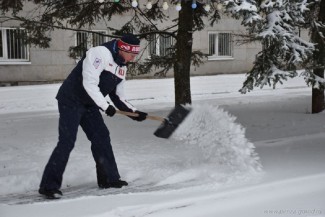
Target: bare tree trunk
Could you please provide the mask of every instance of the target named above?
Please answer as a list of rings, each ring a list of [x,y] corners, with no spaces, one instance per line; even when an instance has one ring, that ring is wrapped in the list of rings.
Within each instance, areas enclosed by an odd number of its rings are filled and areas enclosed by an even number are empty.
[[[315,69],[314,70],[314,74],[322,78],[324,78],[325,61],[325,48],[324,39],[321,38],[320,34],[318,29],[313,29],[312,36],[312,41],[317,44],[316,49],[314,53],[314,58],[315,62],[318,66],[320,66]],[[312,91],[312,113],[317,113],[321,112],[325,109],[324,88],[324,87],[317,88],[319,89],[313,88]],[[325,0],[322,0],[320,4],[320,9],[318,13],[318,21],[322,22],[324,25],[325,21]],[[325,35],[325,31],[323,30],[322,32],[324,36]]]
[[[184,104],[191,104],[190,76],[191,57],[192,51],[193,31],[192,33],[193,23],[193,10],[190,5],[191,1],[181,1],[182,7],[181,11],[179,13],[179,22],[177,38],[176,47],[176,62],[174,65],[174,75],[175,97],[175,105]]]

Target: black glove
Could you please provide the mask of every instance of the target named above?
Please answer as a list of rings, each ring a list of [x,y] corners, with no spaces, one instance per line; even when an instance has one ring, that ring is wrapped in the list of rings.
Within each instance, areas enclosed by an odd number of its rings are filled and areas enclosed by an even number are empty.
[[[115,106],[109,105],[105,112],[107,116],[110,116],[111,117],[115,115],[116,111],[117,110],[113,107]]]
[[[139,121],[140,122],[145,120],[148,114],[144,112],[138,111],[133,112],[139,114],[139,116],[137,117],[133,117],[129,116],[130,118],[136,121]]]

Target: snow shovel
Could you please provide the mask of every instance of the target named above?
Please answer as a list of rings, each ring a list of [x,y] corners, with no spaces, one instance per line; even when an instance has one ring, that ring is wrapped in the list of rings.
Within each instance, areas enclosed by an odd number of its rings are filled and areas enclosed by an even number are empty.
[[[154,133],[155,136],[162,138],[169,138],[172,134],[183,121],[187,116],[189,114],[190,110],[180,105],[177,105],[169,114],[166,118],[155,116],[148,115],[146,119],[160,121],[162,124],[158,127]],[[128,116],[137,117],[138,115],[137,113],[127,112],[117,110],[116,113]]]

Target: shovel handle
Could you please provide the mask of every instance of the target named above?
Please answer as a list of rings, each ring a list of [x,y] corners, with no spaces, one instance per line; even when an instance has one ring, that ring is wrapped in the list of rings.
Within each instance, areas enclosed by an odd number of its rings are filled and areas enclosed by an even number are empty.
[[[137,117],[139,116],[140,115],[134,112],[129,112],[118,110],[116,110],[116,113],[119,114],[127,116],[136,117]],[[157,121],[164,122],[165,120],[165,118],[157,116],[151,116],[149,115],[145,118],[148,119]]]

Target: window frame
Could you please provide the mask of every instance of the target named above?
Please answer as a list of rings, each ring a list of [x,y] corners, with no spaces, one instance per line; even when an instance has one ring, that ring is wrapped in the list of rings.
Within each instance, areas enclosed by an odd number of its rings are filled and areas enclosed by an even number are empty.
[[[152,52],[150,52],[154,49],[151,49],[151,43],[155,43],[155,51],[154,55],[158,56],[162,56],[161,52],[162,53],[163,53],[166,55],[168,51],[166,50],[171,47],[164,47],[162,52],[161,51],[161,42],[161,38],[165,36],[158,35],[160,34],[154,34],[156,35],[152,35],[156,38],[153,40],[148,41],[148,58],[150,59]],[[168,45],[173,46],[175,42],[175,39],[171,36],[165,38],[171,38],[171,43]]]
[[[233,32],[227,31],[209,31],[208,34],[208,49],[210,53],[210,35],[215,35],[214,49],[214,53],[215,54],[211,55],[209,53],[208,60],[234,60],[234,49],[233,36]],[[230,34],[230,43],[229,47],[230,51],[230,55],[219,55],[219,38],[220,38],[219,34]]]
[[[78,33],[82,33],[86,34],[86,50],[87,50],[93,47],[100,45],[101,44],[95,45],[94,44],[94,40],[93,33],[99,32],[100,34],[100,32],[104,34],[106,34],[109,32],[106,30],[91,30],[91,32],[89,32],[77,31],[75,34],[75,46],[78,46]],[[104,38],[104,42],[108,41],[108,36],[103,36]],[[77,59],[81,59],[82,58],[82,54],[81,56],[78,56]]]
[[[21,42],[24,43],[20,46],[24,46],[24,56],[26,56],[26,58],[9,58],[8,49],[8,43],[7,30],[24,30],[26,29],[22,28],[4,27],[0,27],[1,41],[0,40],[1,45],[0,47],[2,50],[2,55],[0,58],[0,65],[14,65],[27,64],[31,64],[30,59],[30,47],[28,44]]]

